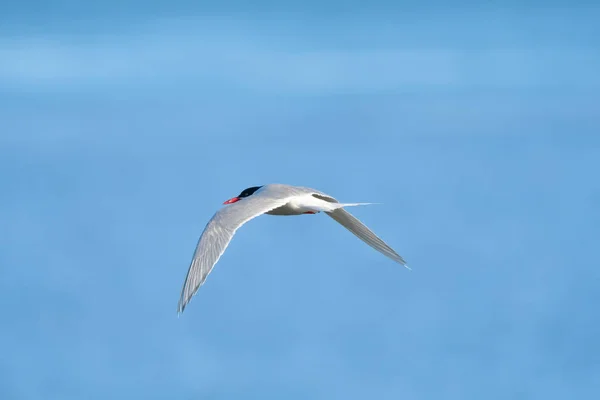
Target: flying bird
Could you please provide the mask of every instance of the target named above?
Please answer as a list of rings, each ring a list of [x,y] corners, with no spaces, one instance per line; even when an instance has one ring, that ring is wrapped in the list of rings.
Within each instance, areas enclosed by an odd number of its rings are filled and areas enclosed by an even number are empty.
[[[360,239],[378,251],[395,261],[407,267],[405,260],[361,222],[343,208],[346,207],[373,204],[375,203],[341,203],[331,196],[311,188],[279,184],[266,184],[268,185],[250,187],[242,191],[239,195],[224,202],[225,206],[217,211],[207,224],[197,244],[182,290],[178,306],[178,314],[182,313],[189,302],[203,284],[215,265],[226,249],[237,230],[248,221],[263,214],[285,216],[308,214],[315,214],[323,212],[346,228]]]

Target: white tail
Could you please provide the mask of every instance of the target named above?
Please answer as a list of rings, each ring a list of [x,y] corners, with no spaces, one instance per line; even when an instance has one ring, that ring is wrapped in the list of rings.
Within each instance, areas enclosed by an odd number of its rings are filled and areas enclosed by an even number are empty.
[[[359,206],[368,205],[383,204],[381,203],[332,203],[332,205],[334,209],[352,206]]]

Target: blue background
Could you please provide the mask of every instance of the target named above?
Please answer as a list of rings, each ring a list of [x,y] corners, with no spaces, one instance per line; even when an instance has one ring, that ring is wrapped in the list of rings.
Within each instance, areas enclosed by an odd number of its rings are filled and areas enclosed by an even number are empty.
[[[470,3],[307,2],[273,6],[271,2],[202,4],[131,1],[99,2],[2,2],[0,11],[0,399],[334,399],[596,399],[600,394],[600,277],[597,246],[600,229],[600,8],[582,3],[519,3],[483,6]],[[212,274],[179,319],[176,312],[177,301],[198,236],[219,205],[246,187],[276,182],[314,187],[347,202],[382,202],[351,211],[398,251],[414,270],[409,271],[380,255],[323,215],[289,218],[264,216],[241,228]]]

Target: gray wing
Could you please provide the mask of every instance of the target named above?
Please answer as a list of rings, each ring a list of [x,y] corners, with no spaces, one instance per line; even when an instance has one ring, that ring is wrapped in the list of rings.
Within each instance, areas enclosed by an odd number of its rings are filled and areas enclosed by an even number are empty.
[[[331,212],[326,212],[326,214],[342,225],[360,239],[376,250],[380,252],[395,261],[407,267],[405,260],[366,226],[359,220],[343,208],[339,208]]]
[[[331,212],[324,212],[330,217],[346,228],[356,236],[373,248],[395,261],[407,267],[406,261],[388,245],[359,220],[343,208],[339,208]],[[321,193],[312,195],[326,201],[338,203],[337,202],[336,198]]]
[[[288,202],[289,196],[284,193],[274,194],[268,191],[257,192],[253,195],[230,205],[224,207],[217,211],[207,224],[199,240],[183,286],[178,306],[178,313],[182,313],[191,299],[202,285],[213,268],[226,249],[237,230],[248,221]]]

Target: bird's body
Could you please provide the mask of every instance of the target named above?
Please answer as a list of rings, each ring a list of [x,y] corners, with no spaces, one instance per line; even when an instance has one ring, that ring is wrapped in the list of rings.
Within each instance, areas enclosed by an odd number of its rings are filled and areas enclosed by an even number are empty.
[[[311,188],[279,184],[269,184],[267,185],[251,187],[241,192],[238,196],[226,201],[226,206],[217,211],[207,224],[200,238],[183,287],[178,307],[178,313],[182,312],[193,296],[204,282],[214,266],[225,250],[238,228],[250,220],[262,214],[281,216],[295,216],[305,214],[315,214],[323,212],[351,231],[356,236],[375,249],[397,262],[406,266],[406,261],[357,219],[345,210],[344,207],[371,204],[373,203],[341,203],[331,196]]]
[[[297,215],[317,213],[323,211],[332,211],[339,207],[337,200],[311,188],[299,187],[277,184],[272,184],[263,186],[264,190],[276,193],[286,193],[291,195],[287,203],[283,205],[265,213],[269,215],[292,216]],[[324,200],[329,198],[329,201]]]

